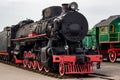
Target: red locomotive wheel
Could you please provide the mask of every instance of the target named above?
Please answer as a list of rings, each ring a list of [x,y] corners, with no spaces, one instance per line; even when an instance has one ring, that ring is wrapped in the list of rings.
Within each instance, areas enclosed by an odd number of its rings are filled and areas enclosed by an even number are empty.
[[[28,63],[28,68],[31,68],[33,64],[31,61]]]
[[[111,51],[110,53],[109,51],[109,61],[111,62],[115,62],[117,58],[116,55],[116,53]]]
[[[64,63],[60,63],[59,66],[59,72],[62,77],[65,73],[65,68]]]
[[[32,66],[34,70],[37,68],[37,64],[35,60]]]
[[[44,68],[45,72],[48,73],[49,71],[49,69],[45,67]]]
[[[33,64],[33,67],[34,71],[37,67],[38,66],[34,66]]]
[[[42,64],[38,62],[37,66],[38,64],[38,70],[41,71],[43,70],[43,66],[41,65]]]
[[[26,67],[27,67],[27,60],[23,60],[23,66]]]

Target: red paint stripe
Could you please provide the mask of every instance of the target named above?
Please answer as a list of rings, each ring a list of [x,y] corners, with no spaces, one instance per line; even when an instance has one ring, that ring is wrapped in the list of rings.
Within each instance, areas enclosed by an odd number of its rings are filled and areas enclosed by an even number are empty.
[[[102,62],[102,55],[85,55],[90,58],[90,62]]]
[[[22,40],[35,38],[39,37],[46,36],[46,34],[43,34],[34,36],[30,37],[20,38],[14,39],[10,39],[13,41]]]
[[[100,42],[100,44],[104,44],[113,43],[120,43],[120,41],[111,41],[109,42]]]
[[[17,59],[16,55],[14,55],[15,63],[18,64],[23,64],[23,60]]]
[[[0,55],[9,55],[9,53],[7,52],[0,52]]]

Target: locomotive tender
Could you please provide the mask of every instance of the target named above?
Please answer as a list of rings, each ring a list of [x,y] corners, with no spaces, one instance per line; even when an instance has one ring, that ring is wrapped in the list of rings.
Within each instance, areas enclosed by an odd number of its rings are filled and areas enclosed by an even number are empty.
[[[29,20],[24,20],[20,22],[16,25],[12,25],[11,27],[6,27],[0,34],[0,43],[1,41],[0,50],[0,55],[1,59],[11,61],[17,64],[23,64],[25,68],[26,67],[36,69],[38,68],[40,71],[44,69],[47,73],[51,70],[59,70],[60,75],[69,74],[86,74],[93,73],[93,64],[94,62],[98,63],[102,61],[102,57],[101,55],[97,53],[97,55],[94,51],[90,51],[86,49],[85,49],[82,43],[83,38],[85,37],[88,31],[88,23],[86,19],[82,14],[78,12],[78,6],[76,2],[73,2],[69,4],[62,4],[62,8],[61,6],[53,6],[46,8],[42,11],[42,19],[38,21],[34,22],[33,20],[27,19]]]

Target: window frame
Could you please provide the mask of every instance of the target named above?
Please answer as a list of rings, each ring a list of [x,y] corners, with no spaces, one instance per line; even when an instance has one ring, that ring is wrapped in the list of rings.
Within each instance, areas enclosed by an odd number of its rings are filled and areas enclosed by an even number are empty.
[[[111,32],[115,32],[115,28],[114,24],[110,24],[110,28],[109,31]],[[111,29],[111,27],[112,27],[112,28]]]
[[[106,26],[101,26],[100,28],[100,32],[103,33],[108,33],[108,27]]]

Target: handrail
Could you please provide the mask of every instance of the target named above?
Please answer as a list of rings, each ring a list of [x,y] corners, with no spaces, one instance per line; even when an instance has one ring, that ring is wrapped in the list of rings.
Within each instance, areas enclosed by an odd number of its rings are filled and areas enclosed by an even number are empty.
[[[114,41],[119,41],[120,39],[120,32],[115,32],[113,33],[109,33],[110,35],[110,42],[111,40]]]
[[[111,32],[107,34],[100,34],[100,36],[108,35],[109,41],[120,41],[120,32]]]

